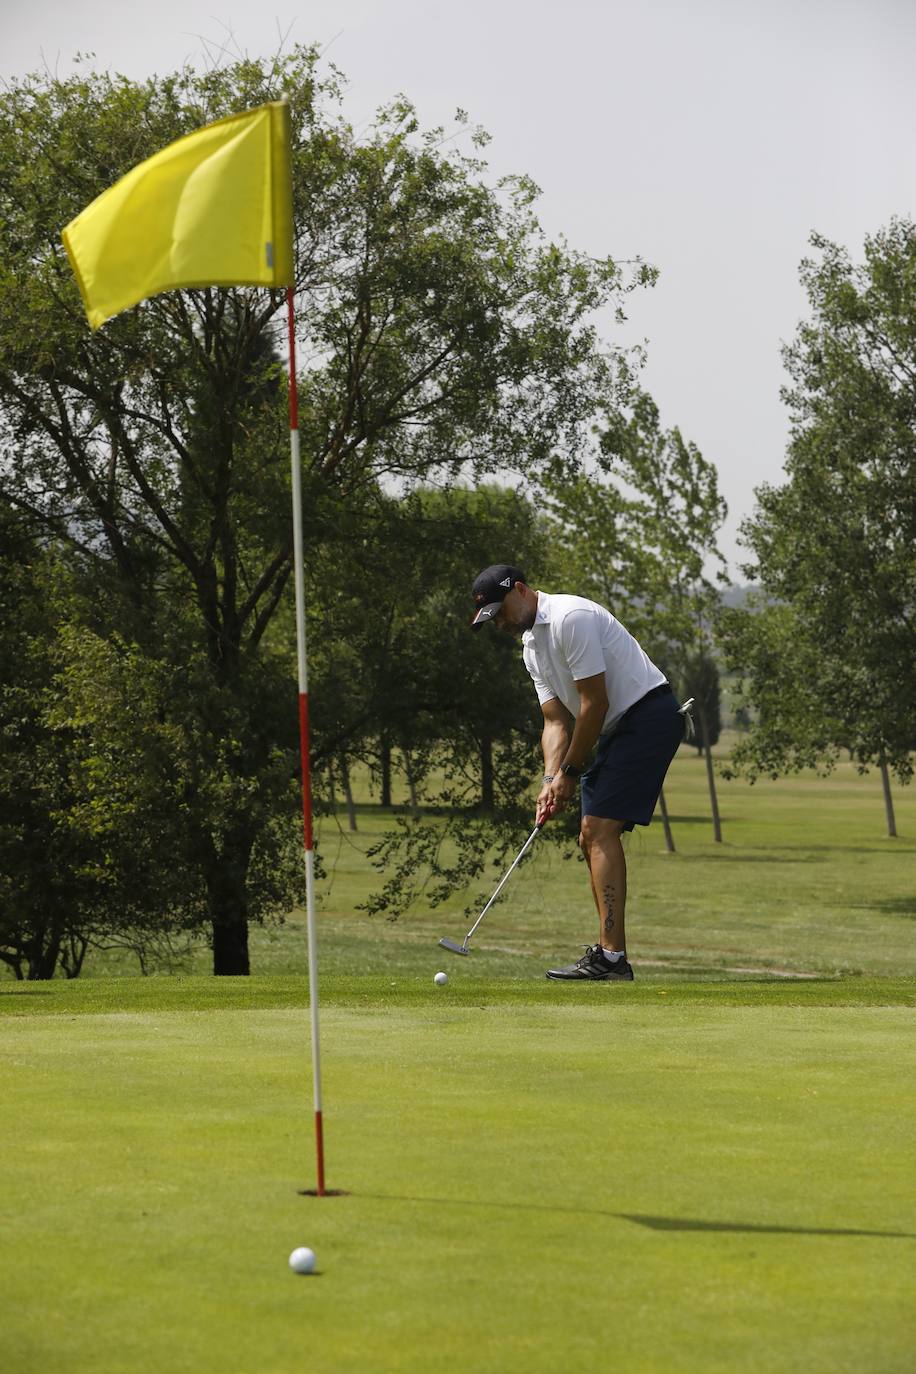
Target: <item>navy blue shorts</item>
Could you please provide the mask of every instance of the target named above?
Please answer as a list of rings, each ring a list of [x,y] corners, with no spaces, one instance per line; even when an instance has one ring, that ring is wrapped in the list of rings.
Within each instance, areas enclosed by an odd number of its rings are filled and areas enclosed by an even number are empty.
[[[625,831],[631,831],[635,825],[649,825],[669,766],[684,736],[686,724],[671,689],[650,693],[629,709],[610,733],[600,738],[593,761],[581,778],[581,814],[623,821]]]

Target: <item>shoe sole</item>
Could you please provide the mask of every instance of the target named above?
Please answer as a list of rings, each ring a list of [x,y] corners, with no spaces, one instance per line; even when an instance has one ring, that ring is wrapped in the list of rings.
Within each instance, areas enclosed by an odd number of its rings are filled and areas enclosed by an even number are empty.
[[[544,976],[551,981],[588,982],[630,982],[635,981],[633,974],[627,975],[611,974],[595,976],[584,976],[560,974],[548,972]]]

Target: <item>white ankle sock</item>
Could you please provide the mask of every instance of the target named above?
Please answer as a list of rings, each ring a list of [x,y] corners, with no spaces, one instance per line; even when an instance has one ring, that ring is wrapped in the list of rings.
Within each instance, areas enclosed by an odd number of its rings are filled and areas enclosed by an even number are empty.
[[[603,947],[602,948],[602,953],[605,959],[612,963],[616,962],[621,958],[625,959],[626,957],[625,952],[615,951],[611,951]]]

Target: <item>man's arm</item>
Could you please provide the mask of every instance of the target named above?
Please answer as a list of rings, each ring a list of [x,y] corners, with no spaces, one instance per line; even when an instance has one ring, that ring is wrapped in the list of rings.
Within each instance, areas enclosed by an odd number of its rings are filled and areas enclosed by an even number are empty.
[[[550,784],[546,784],[538,800],[539,808],[552,807],[559,810],[575,795],[576,781],[560,772],[560,764],[567,763],[579,770],[583,768],[600,734],[608,706],[605,677],[603,672],[577,681],[576,686],[580,700],[580,708],[572,735],[564,752],[555,758],[556,767],[547,767],[544,772],[555,774]]]
[[[572,735],[574,721],[571,714],[559,699],[553,698],[541,703],[544,720],[541,741],[544,760],[544,775],[553,779],[559,772],[559,766],[564,761]],[[551,784],[545,781],[542,787],[536,803],[536,811],[538,819],[550,806],[550,790]]]
[[[560,762],[568,763],[581,771],[598,740],[608,708],[608,701],[605,676],[603,672],[575,682],[580,700],[580,708],[576,719],[574,732],[566,755]]]
[[[564,761],[573,731],[574,720],[571,714],[557,697],[541,704],[544,721],[541,739],[545,774],[553,774],[559,771],[560,764]]]

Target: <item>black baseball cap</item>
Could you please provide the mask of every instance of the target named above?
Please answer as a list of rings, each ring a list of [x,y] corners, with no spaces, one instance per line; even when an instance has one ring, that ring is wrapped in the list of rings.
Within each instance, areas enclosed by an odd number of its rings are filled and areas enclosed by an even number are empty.
[[[525,575],[517,566],[505,564],[496,564],[483,570],[474,581],[472,592],[477,608],[476,614],[471,624],[474,629],[490,622],[497,614],[505,597],[517,582],[526,582]]]

